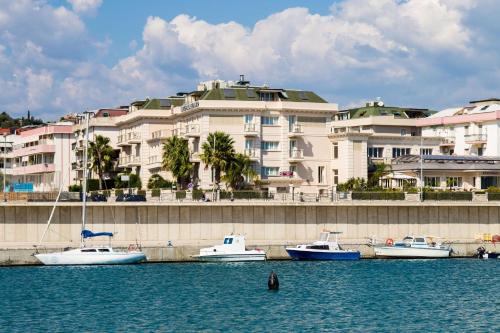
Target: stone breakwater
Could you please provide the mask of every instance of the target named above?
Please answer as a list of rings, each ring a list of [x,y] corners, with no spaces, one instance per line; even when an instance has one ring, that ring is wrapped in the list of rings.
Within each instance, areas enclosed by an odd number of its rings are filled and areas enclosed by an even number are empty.
[[[447,203],[373,202],[285,204],[259,202],[237,203],[172,203],[168,204],[148,203],[89,203],[87,212],[88,220],[87,228],[96,231],[114,231],[113,246],[125,248],[130,244],[138,242],[143,244],[146,253],[151,261],[186,261],[202,247],[219,243],[225,234],[236,233],[246,234],[247,246],[255,246],[268,250],[270,259],[287,259],[284,246],[315,240],[323,229],[342,231],[341,243],[347,248],[358,248],[366,258],[373,255],[373,250],[367,244],[369,238],[376,237],[381,240],[388,238],[398,239],[408,234],[422,234],[439,236],[454,243],[455,254],[459,256],[472,255],[481,242],[475,240],[480,234],[500,234],[500,203]],[[37,261],[31,255],[43,232],[52,207],[51,203],[10,203],[0,206],[0,265],[33,264]],[[79,246],[81,224],[81,203],[60,203],[55,212],[49,231],[45,237],[41,251],[61,249],[68,246]],[[99,244],[97,240],[90,244]]]

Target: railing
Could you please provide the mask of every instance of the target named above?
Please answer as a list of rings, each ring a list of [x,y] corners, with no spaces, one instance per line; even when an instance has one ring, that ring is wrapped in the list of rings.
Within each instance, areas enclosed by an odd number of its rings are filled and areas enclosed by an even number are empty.
[[[136,141],[141,139],[141,137],[140,133],[136,132],[132,132],[127,134],[127,141]]]
[[[189,124],[185,126],[185,131],[186,135],[198,135],[200,132],[200,126],[197,124]]]
[[[293,124],[289,130],[289,133],[292,134],[302,134],[303,132],[302,125],[298,124]]]
[[[185,129],[181,128],[176,128],[172,130],[173,135],[176,136],[183,136],[185,133]]]
[[[455,143],[455,137],[443,137],[442,142],[441,141],[440,145],[454,145]]]
[[[289,158],[292,159],[303,159],[303,151],[304,150],[295,148],[290,151],[290,155]]]
[[[156,155],[152,156],[149,156],[148,159],[148,164],[160,163],[161,161],[160,156]]]
[[[465,135],[465,142],[469,143],[470,142],[483,142],[487,141],[487,135],[485,134],[468,134],[470,135]]]
[[[256,133],[257,131],[257,124],[253,123],[245,123],[244,126],[244,132],[247,133]]]
[[[244,150],[244,154],[251,158],[253,158],[257,157],[256,149],[254,148],[248,148]]]
[[[169,136],[170,131],[168,130],[158,130],[151,133],[151,135],[150,140],[157,140],[161,139],[166,138]]]

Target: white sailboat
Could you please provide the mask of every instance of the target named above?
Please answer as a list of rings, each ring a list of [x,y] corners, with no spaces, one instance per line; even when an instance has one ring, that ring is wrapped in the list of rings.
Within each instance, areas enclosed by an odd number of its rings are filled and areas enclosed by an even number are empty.
[[[35,256],[39,261],[45,265],[97,265],[120,264],[129,264],[138,263],[146,260],[146,255],[134,246],[129,246],[128,251],[115,251],[110,245],[106,246],[101,246],[87,247],[84,241],[88,238],[98,237],[102,236],[113,237],[113,233],[109,232],[93,232],[86,229],[86,204],[87,200],[85,192],[83,196],[82,215],[82,222],[81,241],[80,248],[63,250],[63,252],[45,253],[36,253]],[[87,186],[88,137],[90,112],[85,112],[86,120],[85,146],[84,155],[84,176],[83,185],[84,193]],[[62,185],[59,193],[43,234],[40,243],[41,243],[50,225],[51,220],[61,193]]]

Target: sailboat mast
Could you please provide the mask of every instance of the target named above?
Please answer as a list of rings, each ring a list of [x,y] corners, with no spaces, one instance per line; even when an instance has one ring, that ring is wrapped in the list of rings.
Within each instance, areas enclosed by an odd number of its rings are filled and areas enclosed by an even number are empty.
[[[82,217],[82,231],[85,230],[86,224],[86,213],[87,193],[87,189],[88,167],[88,150],[89,130],[89,126],[90,112],[86,111],[85,114],[86,125],[84,145],[83,178],[83,188],[82,190],[83,194]],[[81,247],[85,246],[84,245],[84,238],[81,234]]]

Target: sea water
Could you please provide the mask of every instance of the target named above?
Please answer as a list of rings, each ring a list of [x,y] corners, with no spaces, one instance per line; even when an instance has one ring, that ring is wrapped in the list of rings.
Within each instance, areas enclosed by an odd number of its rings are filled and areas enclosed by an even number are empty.
[[[446,260],[365,260],[354,262],[312,262],[274,261],[247,263],[179,263],[118,266],[51,267],[24,267],[0,268],[0,332],[197,332],[201,331],[248,332],[500,332],[500,260],[450,259]],[[268,291],[267,278],[272,269],[277,272],[280,284],[280,291]]]

